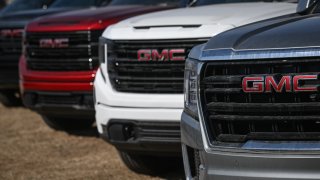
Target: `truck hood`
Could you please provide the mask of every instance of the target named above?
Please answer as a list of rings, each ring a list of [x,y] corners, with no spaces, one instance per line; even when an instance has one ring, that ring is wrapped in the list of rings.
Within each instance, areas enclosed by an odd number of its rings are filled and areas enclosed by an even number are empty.
[[[74,10],[74,8],[52,8],[47,9],[43,9],[33,10],[21,11],[14,13],[7,13],[1,16],[0,17],[0,28],[24,28],[25,25],[32,20],[39,17],[56,13],[58,13],[66,11]]]
[[[180,9],[164,11],[135,17],[121,22],[110,28],[109,32],[104,35],[111,39],[122,39],[136,37],[138,30],[141,30],[141,38],[138,34],[138,39],[145,38],[190,38],[198,36],[205,37],[210,37],[226,30],[232,28],[257,21],[290,13],[294,13],[296,8],[296,4],[290,3],[268,3],[258,2],[256,3],[243,3],[221,4],[198,7]],[[148,33],[153,30],[158,33],[157,37],[148,36]],[[165,27],[165,35],[157,32],[158,29],[164,32]],[[122,35],[128,33],[128,36]],[[182,32],[186,30],[186,34]]]
[[[318,30],[320,27],[320,15],[308,15],[304,16],[296,15],[294,16],[286,16],[256,23],[238,28],[221,34],[213,38],[203,47],[202,52],[203,59],[211,60],[216,59],[222,60],[227,59],[231,59],[266,58],[282,58],[316,56],[320,56],[320,39]]]
[[[65,31],[86,30],[105,29],[109,25],[119,21],[126,18],[145,13],[170,9],[174,7],[163,7],[147,6],[129,5],[124,6],[110,6],[98,8],[93,8],[84,10],[80,10],[69,12],[62,13],[53,15],[38,19],[29,24],[26,31],[40,32],[47,31]]]

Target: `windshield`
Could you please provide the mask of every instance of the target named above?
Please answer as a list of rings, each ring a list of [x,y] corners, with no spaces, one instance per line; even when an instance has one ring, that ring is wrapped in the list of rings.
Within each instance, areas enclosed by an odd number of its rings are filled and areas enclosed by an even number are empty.
[[[193,6],[198,6],[214,4],[233,3],[237,3],[254,2],[287,2],[290,0],[274,0],[276,1],[270,0],[197,0],[196,2],[195,0]],[[293,2],[295,1],[291,1],[289,2]]]
[[[166,5],[173,6],[178,6],[180,4],[180,0],[114,0],[109,4],[112,5],[159,5],[168,6]]]
[[[11,3],[11,4],[4,8],[1,12],[1,14],[9,13],[26,10],[40,9],[45,8],[49,5],[50,5],[53,0],[16,0]]]
[[[78,7],[82,8],[89,7],[95,7],[104,6],[109,4],[110,0],[56,0],[50,7],[50,8],[67,7]]]

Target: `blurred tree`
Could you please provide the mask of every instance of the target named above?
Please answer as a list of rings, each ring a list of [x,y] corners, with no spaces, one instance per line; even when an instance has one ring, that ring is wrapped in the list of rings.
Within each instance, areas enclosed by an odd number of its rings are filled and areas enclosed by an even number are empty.
[[[7,2],[4,0],[0,0],[0,9],[1,9],[7,5]]]

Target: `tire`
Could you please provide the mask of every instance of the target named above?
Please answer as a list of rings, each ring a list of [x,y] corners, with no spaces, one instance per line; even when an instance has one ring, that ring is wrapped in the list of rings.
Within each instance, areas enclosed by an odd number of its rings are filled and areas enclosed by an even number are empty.
[[[9,107],[14,107],[21,106],[22,104],[21,98],[20,97],[16,91],[1,91],[0,94],[0,104],[1,102],[4,106]]]
[[[71,119],[54,117],[42,115],[42,118],[45,123],[51,128],[55,130],[63,131],[70,130],[81,130],[88,129],[92,128],[93,122],[94,124],[94,119]]]
[[[139,174],[142,174],[154,176],[162,176],[166,174],[176,170],[182,167],[182,162],[181,158],[171,157],[161,157],[153,156],[139,155],[122,151],[119,151],[120,156],[125,165],[132,171]]]

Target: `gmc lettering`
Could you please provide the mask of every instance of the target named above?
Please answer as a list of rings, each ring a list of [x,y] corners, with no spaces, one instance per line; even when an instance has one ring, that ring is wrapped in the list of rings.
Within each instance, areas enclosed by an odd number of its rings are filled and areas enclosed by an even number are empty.
[[[247,77],[243,78],[242,83],[242,88],[245,93],[262,93],[264,92],[269,93],[273,92],[280,93],[284,91],[285,92],[314,92],[318,91],[318,85],[310,85],[304,86],[304,81],[311,80],[316,80],[318,79],[318,75],[299,75],[295,76],[282,76],[282,78],[277,82],[273,76],[257,77]]]
[[[156,49],[140,49],[142,50],[138,50],[137,54],[138,58],[138,61],[184,61],[185,59],[185,49],[164,49],[160,52]]]

